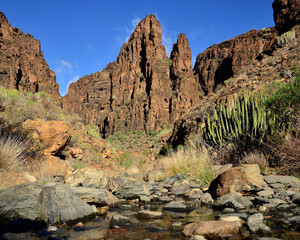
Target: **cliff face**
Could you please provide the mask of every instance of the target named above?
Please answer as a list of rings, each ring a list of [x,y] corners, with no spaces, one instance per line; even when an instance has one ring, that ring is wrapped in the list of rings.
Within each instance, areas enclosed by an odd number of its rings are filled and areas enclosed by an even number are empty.
[[[162,38],[162,34],[160,24],[157,20],[154,15],[150,15],[140,22],[126,44],[122,45],[117,61],[111,63],[102,71],[84,77],[75,83],[70,85],[68,93],[63,99],[63,106],[69,110],[74,110],[84,116],[88,123],[92,123],[98,126],[103,136],[107,136],[119,130],[128,129],[156,130],[162,128],[193,105],[197,100],[197,91],[198,87],[192,72],[191,59],[191,52],[186,37],[182,34],[179,36],[178,41],[174,46],[171,59],[168,59],[165,49],[161,42]]]
[[[51,94],[55,99],[59,99],[58,85],[55,78],[55,73],[50,69],[43,56],[40,45],[40,42],[28,34],[24,34],[20,29],[11,27],[7,19],[4,14],[0,11],[0,85],[1,85],[7,88],[11,88],[33,92],[44,91]]]
[[[289,30],[294,26],[300,24],[300,1],[298,0],[275,0],[272,5],[274,12],[273,17],[274,15],[274,21],[276,25],[276,28],[280,34],[281,34]]]
[[[174,122],[191,109],[199,104],[203,89],[207,95],[212,93],[218,84],[222,84],[227,79],[233,76],[246,66],[253,63],[260,54],[269,49],[277,36],[274,28],[258,31],[254,30],[214,46],[199,54],[193,71],[191,61],[191,52],[187,38],[184,34],[180,34],[177,41],[174,45],[169,60],[162,42],[162,34],[160,24],[154,15],[150,15],[140,22],[129,39],[122,47],[116,61],[109,64],[103,71],[91,74],[70,85],[68,94],[63,99],[63,106],[68,110],[73,110],[83,116],[87,123],[97,125],[101,133],[105,137],[123,129],[140,130],[158,130],[166,125]]]
[[[221,43],[212,46],[198,55],[196,61],[194,69],[195,74],[198,78],[201,85],[206,94],[211,94],[219,84],[223,84],[225,80],[235,75],[246,66],[252,64],[261,53],[269,49],[277,37],[277,31],[273,28],[263,30],[253,30]]]

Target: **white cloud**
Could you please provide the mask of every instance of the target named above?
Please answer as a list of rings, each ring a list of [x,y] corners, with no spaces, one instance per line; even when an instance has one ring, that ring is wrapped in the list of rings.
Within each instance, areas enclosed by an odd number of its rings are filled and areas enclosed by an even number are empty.
[[[76,82],[80,77],[79,75],[75,75],[75,77],[74,75],[70,81],[69,81],[65,90],[63,91],[62,96],[66,95],[68,91],[69,85],[72,83]]]
[[[138,17],[136,17],[132,19],[131,22],[131,26],[129,29],[127,26],[126,30],[126,34],[127,34],[124,40],[126,41],[124,42],[128,42],[128,38],[129,39],[131,35],[134,31],[136,27],[142,19]]]
[[[173,44],[176,43],[176,38],[169,36],[163,32],[162,35],[162,44],[165,46],[167,55],[169,57],[173,47]]]
[[[67,73],[72,73],[73,71],[73,65],[69,62],[62,59],[61,59],[56,62],[56,66],[54,70],[55,70],[56,75],[62,76],[66,74]]]

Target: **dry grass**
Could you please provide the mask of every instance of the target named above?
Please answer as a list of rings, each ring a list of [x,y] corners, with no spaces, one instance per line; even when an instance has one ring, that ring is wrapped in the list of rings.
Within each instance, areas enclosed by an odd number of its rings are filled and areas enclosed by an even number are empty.
[[[22,140],[21,138],[16,135],[8,133],[4,131],[0,130],[0,169],[6,171],[18,172],[23,170],[25,160],[25,151],[27,148],[27,143]]]
[[[266,158],[263,153],[251,152],[253,153],[246,154],[242,160],[241,161],[242,164],[258,164],[259,167],[261,171],[265,171],[268,166],[268,162]]]
[[[202,184],[209,185],[212,180],[214,179],[215,175],[209,156],[207,149],[203,147],[199,150],[194,144],[190,144],[190,146],[184,148],[184,149],[174,153],[171,153],[166,157],[162,159],[162,163],[165,170],[171,175],[177,174],[181,173],[187,176],[191,179],[197,182]]]
[[[54,175],[61,175],[66,176],[68,167],[67,162],[56,157],[52,156],[45,160],[35,160],[27,164],[27,171],[28,171],[34,175],[37,179],[42,180],[47,180],[51,179]]]

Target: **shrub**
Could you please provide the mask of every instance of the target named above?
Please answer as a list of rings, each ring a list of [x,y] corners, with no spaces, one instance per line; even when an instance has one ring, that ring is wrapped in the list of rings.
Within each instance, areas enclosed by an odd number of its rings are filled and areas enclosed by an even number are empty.
[[[194,144],[190,144],[190,146],[185,147],[184,150],[179,150],[181,151],[169,153],[166,157],[161,160],[164,167],[169,174],[172,175],[181,173],[187,176],[194,181],[204,185],[209,185],[215,177],[211,161],[210,160],[208,152],[205,147],[198,149]]]
[[[300,101],[300,74],[298,73],[293,83],[283,84],[278,90],[263,101],[263,103],[266,109],[269,109],[277,122],[285,123],[283,124],[289,126],[297,119],[297,113],[299,113],[300,107],[299,105]]]
[[[25,159],[25,151],[27,147],[27,143],[21,139],[22,138],[14,134],[8,133],[5,131],[1,130],[0,133],[0,169],[7,171],[12,171],[17,172],[22,170],[24,165]]]
[[[281,47],[290,42],[295,38],[295,32],[293,31],[289,31],[282,34],[283,35],[278,36],[276,40],[276,44]]]
[[[87,134],[97,139],[101,138],[100,137],[99,133],[95,126],[91,125],[87,125],[86,127],[87,129]]]

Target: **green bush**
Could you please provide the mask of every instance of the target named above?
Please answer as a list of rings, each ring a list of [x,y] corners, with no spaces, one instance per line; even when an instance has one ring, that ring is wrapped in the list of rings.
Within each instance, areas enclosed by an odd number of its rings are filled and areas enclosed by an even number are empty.
[[[100,136],[98,131],[95,126],[91,125],[87,125],[86,127],[87,131],[87,134],[97,139],[100,139]]]
[[[300,74],[298,73],[293,83],[283,84],[278,89],[278,90],[263,101],[265,108],[270,110],[274,118],[276,118],[276,121],[282,123],[282,126],[290,126],[297,118],[297,113],[299,113],[300,107],[299,105],[300,101]]]

